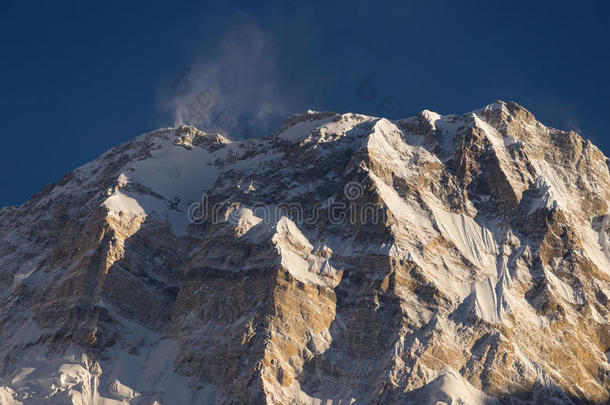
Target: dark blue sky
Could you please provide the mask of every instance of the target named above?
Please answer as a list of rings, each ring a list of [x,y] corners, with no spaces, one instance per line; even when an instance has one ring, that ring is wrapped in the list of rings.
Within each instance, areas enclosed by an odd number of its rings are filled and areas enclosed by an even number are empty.
[[[0,109],[2,144],[0,151],[0,205],[20,204],[40,188],[119,143],[157,127],[173,125],[176,113],[193,95],[210,89],[216,107],[215,114],[226,110],[238,121],[233,137],[242,136],[247,125],[250,137],[279,126],[282,115],[309,109],[359,112],[393,117],[412,115],[425,108],[441,113],[466,112],[499,99],[516,101],[531,110],[541,121],[554,127],[576,129],[610,155],[610,141],[606,121],[610,111],[610,29],[607,23],[610,7],[601,2],[463,2],[338,2],[331,4],[287,0],[275,2],[163,2],[157,1],[59,2],[3,1],[0,6]],[[365,79],[377,89],[374,95],[357,92]]]

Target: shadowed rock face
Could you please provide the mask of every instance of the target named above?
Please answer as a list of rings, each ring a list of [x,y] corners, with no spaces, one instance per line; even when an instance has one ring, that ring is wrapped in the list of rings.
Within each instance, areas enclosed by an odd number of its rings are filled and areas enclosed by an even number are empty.
[[[470,114],[441,116],[429,111],[397,122],[361,115],[310,112],[289,118],[280,131],[264,138],[236,142],[189,127],[157,130],[119,146],[65,176],[58,185],[45,187],[23,206],[0,208],[0,403],[146,404],[207,403],[449,403],[607,403],[610,399],[610,214],[610,175],[605,155],[575,133],[546,128],[518,104],[497,102]]]

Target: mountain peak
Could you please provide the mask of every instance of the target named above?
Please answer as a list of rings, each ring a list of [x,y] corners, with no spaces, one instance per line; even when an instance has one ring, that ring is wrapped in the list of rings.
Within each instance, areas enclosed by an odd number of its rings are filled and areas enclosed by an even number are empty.
[[[313,121],[322,119],[338,115],[337,113],[328,111],[322,112],[310,109],[306,112],[301,114],[295,114],[285,119],[279,131],[280,132],[284,131],[284,130],[293,126],[297,123],[305,121]]]
[[[324,403],[328,402],[407,403],[428,400],[481,403],[517,400],[563,403],[608,401],[610,334],[610,173],[605,155],[573,133],[546,128],[520,105],[498,101],[471,113],[442,115],[427,110],[398,121],[358,114],[309,111],[288,118],[278,132],[267,137],[234,141],[189,126],[161,129],[118,146],[78,168],[22,206],[0,211],[0,402],[52,401],[86,403],[93,397],[109,403]]]
[[[200,130],[193,126],[181,125],[175,131],[177,138],[174,143],[191,149],[193,146],[197,146],[217,149],[232,142],[220,133],[210,134]]]

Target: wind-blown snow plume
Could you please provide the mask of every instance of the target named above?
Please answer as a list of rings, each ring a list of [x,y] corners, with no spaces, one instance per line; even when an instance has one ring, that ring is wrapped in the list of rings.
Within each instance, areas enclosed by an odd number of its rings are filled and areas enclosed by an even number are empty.
[[[278,83],[280,75],[275,69],[276,51],[273,38],[253,23],[248,23],[229,29],[215,48],[199,54],[188,67],[161,91],[160,109],[171,116],[173,125],[190,124],[206,130],[218,132],[233,138],[245,138],[274,129],[289,112],[291,102],[280,90]]]

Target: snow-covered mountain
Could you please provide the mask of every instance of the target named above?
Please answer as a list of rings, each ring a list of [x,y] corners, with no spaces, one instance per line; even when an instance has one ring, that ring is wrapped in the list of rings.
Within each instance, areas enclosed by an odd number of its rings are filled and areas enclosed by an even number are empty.
[[[40,191],[23,206],[0,208],[0,404],[205,404],[236,403],[300,404],[441,403],[608,403],[610,399],[610,161],[593,145],[576,134],[546,127],[516,103],[497,102],[468,114],[443,116],[429,111],[398,121],[355,114],[309,112],[289,118],[278,132],[259,139],[233,141],[186,126],[155,131],[116,147]]]

